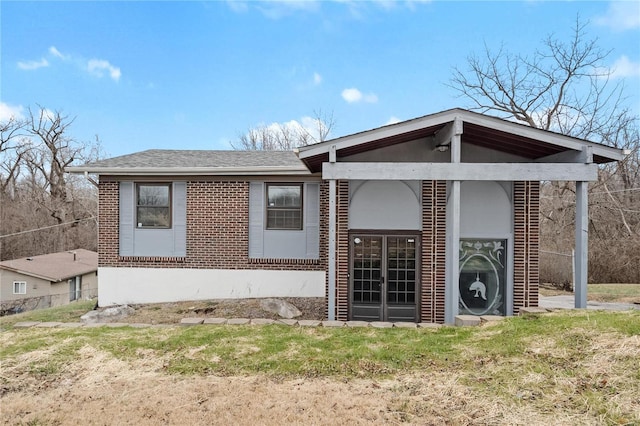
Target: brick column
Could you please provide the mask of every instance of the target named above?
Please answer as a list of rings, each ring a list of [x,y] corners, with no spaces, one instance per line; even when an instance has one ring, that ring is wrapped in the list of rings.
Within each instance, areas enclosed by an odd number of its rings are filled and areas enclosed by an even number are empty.
[[[98,204],[98,251],[99,257],[98,266],[117,266],[119,253],[119,182],[113,180],[106,176],[101,176],[98,189],[99,193]]]
[[[539,199],[540,183],[536,181],[516,181],[514,185],[514,297],[513,305],[514,315],[518,313],[521,307],[538,306],[539,278]]]
[[[336,263],[337,278],[336,281],[336,319],[344,321],[348,319],[349,311],[348,277],[349,269],[349,246],[348,223],[349,185],[349,181],[337,181],[337,212]]]
[[[446,236],[446,181],[422,181],[422,222],[421,263],[420,322],[434,322],[443,323],[445,319],[445,288]]]

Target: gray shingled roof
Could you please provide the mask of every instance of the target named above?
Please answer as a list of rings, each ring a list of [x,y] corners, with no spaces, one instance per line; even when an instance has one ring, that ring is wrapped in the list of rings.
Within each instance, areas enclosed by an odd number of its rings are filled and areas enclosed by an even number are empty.
[[[96,271],[98,267],[98,253],[83,249],[77,249],[69,252],[61,252],[17,259],[0,262],[0,269],[4,269],[35,277],[46,279],[53,282],[57,282],[88,273]]]
[[[274,171],[308,173],[308,169],[295,153],[290,151],[227,151],[205,150],[167,150],[153,149],[145,151],[98,161],[75,167],[69,167],[67,171],[74,172],[104,173],[133,172],[146,170],[160,172],[164,171],[168,173],[173,171],[184,173],[191,171],[195,173],[223,171],[230,172],[261,172]]]

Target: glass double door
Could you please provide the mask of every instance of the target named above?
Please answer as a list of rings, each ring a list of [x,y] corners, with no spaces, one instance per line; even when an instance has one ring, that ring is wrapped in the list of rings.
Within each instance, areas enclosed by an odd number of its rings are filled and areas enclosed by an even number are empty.
[[[416,321],[417,317],[418,285],[418,235],[352,235],[350,247],[351,268],[350,273],[350,316],[352,320],[377,321]]]

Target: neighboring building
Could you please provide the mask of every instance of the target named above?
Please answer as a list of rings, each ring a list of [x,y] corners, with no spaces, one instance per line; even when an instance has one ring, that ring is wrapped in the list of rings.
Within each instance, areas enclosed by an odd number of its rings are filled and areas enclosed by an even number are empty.
[[[98,253],[83,249],[77,250],[55,253],[0,262],[0,310],[4,312],[10,311],[15,312],[63,305],[75,300],[97,298],[98,286],[97,272],[98,268]]]
[[[597,180],[598,164],[623,159],[624,151],[460,109],[454,109],[301,148],[296,152],[150,150],[68,169],[72,172],[99,174],[99,305],[221,298],[276,297],[327,297],[327,318],[451,323],[459,313],[514,315],[521,308],[538,304],[539,182],[545,180],[576,181],[577,306],[586,306],[587,240],[587,182]]]

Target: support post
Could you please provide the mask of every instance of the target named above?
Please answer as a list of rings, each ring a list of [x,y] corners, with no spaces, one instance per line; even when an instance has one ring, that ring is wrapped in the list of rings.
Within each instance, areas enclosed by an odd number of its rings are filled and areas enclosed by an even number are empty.
[[[447,270],[445,286],[445,323],[452,324],[455,322],[455,317],[458,313],[459,283],[459,263],[460,223],[460,196],[461,180],[453,180],[451,183],[448,207],[447,223],[448,246],[446,251],[447,263]],[[455,118],[453,125],[453,134],[451,138],[451,163],[460,163],[461,159],[461,136],[463,128],[462,120]]]
[[[446,261],[447,270],[445,286],[445,323],[452,324],[455,322],[455,317],[458,313],[459,258],[460,226],[460,181],[452,181],[451,183],[448,207],[447,222],[447,240]]]
[[[328,320],[333,321],[336,315],[336,231],[337,227],[336,186],[336,179],[329,179],[329,212],[328,265]],[[334,164],[337,160],[336,145],[331,145],[329,152],[329,162]]]
[[[336,211],[336,180],[333,179],[329,181],[329,222],[328,273],[328,320],[332,321],[335,320],[336,294]]]
[[[576,181],[576,206],[575,231],[575,308],[583,309],[587,307],[587,289],[588,265],[588,182],[580,181]]]

